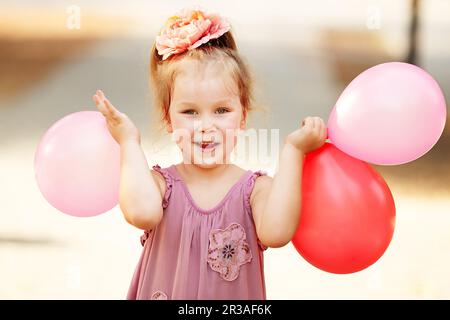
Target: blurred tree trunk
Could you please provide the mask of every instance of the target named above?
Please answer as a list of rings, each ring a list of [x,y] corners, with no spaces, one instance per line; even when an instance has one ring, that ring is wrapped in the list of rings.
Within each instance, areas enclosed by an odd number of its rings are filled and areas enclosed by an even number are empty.
[[[407,57],[406,62],[413,64],[418,64],[418,55],[417,51],[418,47],[418,40],[419,18],[420,4],[421,0],[411,0],[411,16],[409,28],[409,45]]]

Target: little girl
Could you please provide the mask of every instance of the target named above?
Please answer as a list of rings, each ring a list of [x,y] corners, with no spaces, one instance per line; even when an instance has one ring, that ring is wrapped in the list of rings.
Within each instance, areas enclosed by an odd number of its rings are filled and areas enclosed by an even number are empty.
[[[263,251],[268,247],[281,247],[288,243],[294,235],[300,214],[302,167],[305,154],[323,145],[326,137],[326,129],[323,121],[316,117],[306,117],[300,127],[285,138],[280,157],[279,168],[273,179],[261,171],[244,170],[228,161],[236,142],[236,130],[245,129],[247,116],[252,107],[251,75],[238,52],[229,24],[223,17],[198,10],[187,10],[170,18],[155,41],[151,55],[151,75],[155,104],[169,133],[177,136],[176,142],[183,154],[183,162],[162,169],[158,164],[150,170],[140,145],[140,132],[126,115],[118,111],[99,89],[93,98],[98,108],[106,118],[109,130],[121,148],[120,208],[129,223],[145,231],[141,239],[143,250],[128,292],[128,299],[266,299],[263,265]]]

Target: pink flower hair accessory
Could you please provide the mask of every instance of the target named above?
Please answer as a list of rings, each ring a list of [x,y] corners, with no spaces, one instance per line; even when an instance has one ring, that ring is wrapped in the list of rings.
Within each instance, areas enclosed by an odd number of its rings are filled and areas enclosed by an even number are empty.
[[[211,14],[199,9],[185,9],[178,14],[169,18],[156,40],[156,47],[158,54],[162,56],[163,61],[172,55],[181,53],[198,47],[213,39],[217,39],[232,28],[225,18],[217,14]]]

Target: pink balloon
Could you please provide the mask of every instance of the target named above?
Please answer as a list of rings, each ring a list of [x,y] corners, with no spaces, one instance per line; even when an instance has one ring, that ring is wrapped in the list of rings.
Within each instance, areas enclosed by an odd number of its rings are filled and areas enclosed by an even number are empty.
[[[426,72],[420,68],[410,64],[398,62],[379,64],[358,75],[343,91],[331,113],[328,122],[328,137],[339,149],[352,156],[367,162],[383,165],[395,165],[410,162],[420,157],[426,153],[436,144],[444,129],[446,118],[446,107],[444,95],[436,81]]]
[[[93,111],[84,111],[71,114],[61,119],[51,126],[42,138],[35,155],[35,174],[38,186],[42,194],[51,205],[62,212],[73,216],[82,217],[94,216],[105,212],[117,205],[118,201],[120,169],[120,147],[109,133],[105,119],[101,113]]]

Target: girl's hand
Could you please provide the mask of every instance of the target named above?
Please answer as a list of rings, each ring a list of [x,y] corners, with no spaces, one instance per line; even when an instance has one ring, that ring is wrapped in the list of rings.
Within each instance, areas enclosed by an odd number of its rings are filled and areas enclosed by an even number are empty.
[[[325,142],[327,132],[326,127],[324,122],[321,118],[317,117],[308,117],[303,120],[301,128],[294,131],[287,136],[285,141],[293,146],[305,154],[318,148],[322,146]]]
[[[118,111],[109,101],[101,90],[97,90],[95,96],[94,94],[93,99],[98,109],[103,115],[106,119],[108,129],[112,136],[117,142],[121,146],[125,141],[134,140],[140,143],[140,134],[133,122],[129,119],[127,115]]]

